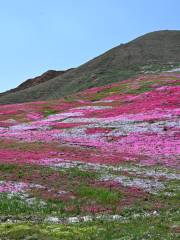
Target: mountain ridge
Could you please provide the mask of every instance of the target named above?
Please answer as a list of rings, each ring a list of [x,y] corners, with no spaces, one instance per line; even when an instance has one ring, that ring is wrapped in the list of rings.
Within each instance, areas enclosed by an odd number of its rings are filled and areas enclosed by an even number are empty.
[[[66,70],[57,71],[55,70],[49,70],[36,77],[28,79],[23,82],[15,88],[9,90],[3,93],[0,93],[0,97],[2,95],[11,93],[26,89],[30,87],[32,87],[44,82],[45,82],[57,76],[59,76],[72,69],[68,69]]]
[[[58,75],[48,81],[42,82],[35,86],[32,86],[26,89],[21,89],[15,92],[5,93],[0,95],[0,104],[4,104],[13,103],[34,101],[39,100],[54,99],[66,96],[92,87],[104,85],[131,77],[136,76],[145,71],[155,71],[163,69],[167,69],[179,65],[180,61],[180,30],[162,30],[148,33],[129,42],[115,47],[95,58],[83,64],[76,68]]]

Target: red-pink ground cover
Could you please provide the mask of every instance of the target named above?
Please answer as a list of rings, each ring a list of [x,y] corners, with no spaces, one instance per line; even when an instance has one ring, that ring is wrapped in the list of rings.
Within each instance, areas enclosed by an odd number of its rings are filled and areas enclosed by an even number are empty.
[[[158,210],[164,203],[159,200],[156,205],[153,198],[149,201],[151,195],[155,195],[163,191],[169,196],[176,191],[176,182],[180,177],[178,173],[180,166],[180,110],[179,106],[180,92],[180,75],[173,73],[167,74],[149,75],[123,81],[106,86],[89,89],[72,96],[57,100],[7,105],[0,105],[0,195],[9,194],[10,198],[17,194],[29,204],[38,199],[43,200],[41,210],[51,202],[51,214],[57,213],[60,209],[62,214],[91,214],[104,213],[109,214],[120,213],[122,209],[132,207],[139,201],[152,209]],[[170,181],[174,181],[175,186],[169,191],[166,185]],[[58,208],[60,203],[62,209]]]
[[[179,160],[180,149],[179,142],[179,120],[180,110],[179,106],[180,92],[180,88],[177,84],[180,79],[179,75],[170,73],[167,74],[143,76],[136,79],[125,80],[119,83],[112,84],[108,86],[90,89],[73,96],[74,101],[66,102],[66,99],[44,102],[39,102],[0,106],[0,137],[3,141],[12,140],[18,143],[26,142],[28,143],[35,142],[45,144],[54,144],[49,152],[39,150],[35,152],[20,151],[13,149],[7,144],[7,149],[0,149],[0,162],[10,161],[30,162],[43,162],[43,159],[52,159],[52,155],[61,159],[63,154],[63,160],[71,160],[91,162],[116,164],[128,161],[134,161],[149,165],[154,165],[158,164],[178,168],[180,167]],[[61,150],[57,150],[57,146],[61,146]],[[98,100],[94,100],[98,95]],[[87,156],[83,153],[87,151]]]

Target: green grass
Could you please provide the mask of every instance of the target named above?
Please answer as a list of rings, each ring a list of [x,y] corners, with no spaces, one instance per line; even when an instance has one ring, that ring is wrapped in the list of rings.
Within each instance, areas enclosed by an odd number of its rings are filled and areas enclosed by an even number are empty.
[[[1,194],[0,201],[0,215],[23,215],[34,214],[34,213],[38,214],[38,212],[41,213],[43,212],[42,208],[38,200],[37,201],[37,202],[32,205],[28,205],[28,203],[24,200],[20,198],[20,197],[16,195],[9,197],[8,198],[8,194]]]
[[[169,213],[163,213],[159,216],[143,217],[139,217],[135,219],[129,219],[124,222],[112,221],[107,222],[105,221],[97,221],[86,223],[81,223],[69,225],[55,224],[32,224],[28,223],[10,224],[8,223],[0,225],[0,238],[3,240],[8,239],[13,240],[20,239],[31,239],[46,240],[46,239],[59,240],[115,240],[119,239],[124,240],[141,240],[145,239],[150,240],[175,240],[179,239],[178,230],[178,223],[173,216],[177,216],[177,213],[167,212]]]
[[[48,117],[50,115],[55,114],[59,111],[57,111],[53,109],[46,109],[44,112],[44,117]]]
[[[14,170],[18,168],[18,166],[14,164],[0,164],[0,171],[11,173],[15,171]]]
[[[82,185],[77,187],[77,193],[78,193],[80,197],[87,199],[87,201],[89,200],[93,200],[97,202],[97,203],[104,204],[114,204],[118,202],[119,202],[122,197],[122,195],[120,192],[113,190],[108,189],[106,188],[100,187],[88,186]]]
[[[166,207],[167,208],[171,207],[175,207],[180,208],[180,180],[169,180],[169,181],[165,183],[165,189],[162,191],[156,196],[153,197],[158,199],[156,200],[160,200],[163,201]],[[169,195],[166,194],[168,193]]]
[[[66,175],[67,173],[68,179],[72,180],[71,179],[73,180],[76,176],[77,177],[81,180],[83,181],[86,180],[94,180],[98,178],[99,174],[97,172],[93,171],[88,171],[82,170],[76,167],[72,168],[70,168],[65,170],[64,172],[65,172]]]
[[[119,239],[128,240],[140,240],[144,239],[151,240],[177,240],[180,228],[180,220],[179,201],[180,197],[179,180],[164,180],[165,189],[157,194],[153,195],[148,195],[148,197],[136,201],[130,208],[122,209],[121,211],[117,208],[120,201],[124,196],[120,191],[106,187],[94,185],[94,180],[99,178],[101,173],[87,170],[82,170],[77,167],[66,169],[52,169],[48,167],[33,166],[29,165],[18,166],[1,164],[0,170],[5,172],[7,175],[16,173],[20,178],[25,174],[27,176],[34,173],[33,171],[40,171],[40,177],[47,179],[53,172],[60,173],[60,178],[57,179],[57,185],[59,180],[61,185],[64,178],[68,185],[66,190],[75,192],[76,198],[62,202],[60,199],[46,200],[46,206],[42,206],[39,198],[31,205],[21,198],[17,196],[10,197],[6,194],[0,194],[0,216],[18,217],[21,219],[27,219],[25,223],[18,223],[12,224],[8,223],[0,224],[0,240],[33,239],[43,240],[50,239],[54,240],[58,239],[69,240],[69,239],[80,240],[90,239],[91,240],[115,240]],[[80,209],[84,206],[90,206],[97,203],[103,207],[112,207],[113,214],[119,214],[126,218],[125,222],[99,220],[87,223],[81,223],[69,225],[67,224],[41,224],[41,221],[48,216],[56,216],[63,217],[93,214]],[[152,213],[156,210],[159,215],[145,216],[145,213]],[[28,216],[31,221],[36,219],[34,224],[28,223]],[[166,192],[174,194],[167,197]],[[69,212],[66,208],[74,206]],[[137,215],[142,216],[134,219]]]
[[[81,223],[69,225],[55,224],[32,224],[28,223],[10,224],[11,223],[0,224],[0,239],[4,240],[8,239],[12,240],[21,239],[34,239],[43,240],[50,239],[55,240],[59,239],[68,240],[72,239],[75,240],[83,240],[87,239],[94,240],[115,240],[119,239],[128,240],[130,239],[135,240],[141,240],[145,239],[150,240],[175,240],[179,239],[180,222],[179,201],[178,191],[175,196],[164,196],[162,193],[154,196],[149,196],[148,202],[141,201],[132,208],[127,208],[120,214],[128,220],[123,222],[113,221],[97,221],[86,223]],[[31,207],[27,206],[24,202],[16,197],[9,199],[4,194],[4,200],[0,202],[0,215],[9,216],[7,215],[14,213],[16,217],[21,214],[28,216],[34,213],[37,216],[58,215],[62,217],[67,216],[64,211],[64,207],[63,203],[57,202],[57,205],[52,202],[48,201],[47,206],[43,209],[39,207],[38,203]],[[77,187],[78,191],[82,198],[94,200],[103,204],[114,204],[122,196],[121,193],[100,187],[86,186],[82,185]],[[160,214],[158,215],[143,217],[145,212],[153,212],[153,203],[163,203],[163,208],[156,211]],[[173,189],[177,189],[179,182],[178,180],[170,180],[167,184],[165,191],[173,191]],[[74,168],[70,174],[78,175],[78,171]],[[133,218],[138,214],[142,217]],[[77,212],[73,214],[74,216],[78,214],[78,208]],[[73,204],[77,204],[76,200]]]
[[[75,200],[64,202],[59,199],[57,201],[56,199],[52,200],[46,200],[44,205],[41,204],[41,200],[37,197],[33,203],[34,204],[29,204],[26,200],[21,198],[20,196],[16,195],[9,197],[8,194],[3,193],[5,194],[1,194],[0,201],[0,215],[5,216],[36,216],[39,218],[43,218],[48,215],[65,217],[68,216],[80,214],[79,209],[75,209],[71,211],[68,212],[64,209],[70,205],[78,205],[78,201]]]

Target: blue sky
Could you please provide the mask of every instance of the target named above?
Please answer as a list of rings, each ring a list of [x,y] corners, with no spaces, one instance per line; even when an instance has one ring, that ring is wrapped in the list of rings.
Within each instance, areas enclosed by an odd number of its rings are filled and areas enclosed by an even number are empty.
[[[180,30],[180,0],[152,0],[148,1],[144,0],[0,0],[0,92],[14,87],[27,79],[38,75],[49,69],[55,69],[60,70],[78,66],[119,44],[124,43],[147,32],[164,29],[175,29]]]

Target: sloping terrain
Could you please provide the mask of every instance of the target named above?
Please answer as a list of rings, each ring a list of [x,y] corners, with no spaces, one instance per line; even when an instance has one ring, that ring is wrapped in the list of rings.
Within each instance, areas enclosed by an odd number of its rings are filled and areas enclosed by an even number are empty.
[[[17,87],[8,91],[4,92],[5,93],[0,93],[0,96],[5,95],[16,92],[32,87],[44,82],[49,81],[49,80],[61,75],[70,70],[71,70],[70,68],[69,70],[63,71],[48,70],[48,71],[37,77],[30,79],[27,80],[21,84]]]
[[[59,100],[44,101],[0,106],[0,239],[72,239],[76,240],[93,239],[103,240],[120,239],[170,239],[174,240],[179,239],[180,227],[179,199],[180,195],[180,167],[179,156],[180,124],[179,120],[180,112],[179,104],[180,94],[180,72],[168,72],[157,74],[145,75],[104,86],[92,88]]]
[[[120,45],[110,50],[98,57],[84,64],[77,68],[71,70],[50,80],[27,89],[5,95],[0,97],[0,103],[3,104],[42,100],[53,99],[57,99],[61,97],[87,89],[91,87],[99,86],[129,78],[129,77],[136,76],[144,72],[149,72],[158,70],[167,69],[174,67],[180,64],[180,31],[174,31],[159,31],[150,33],[136,39],[128,43]]]

